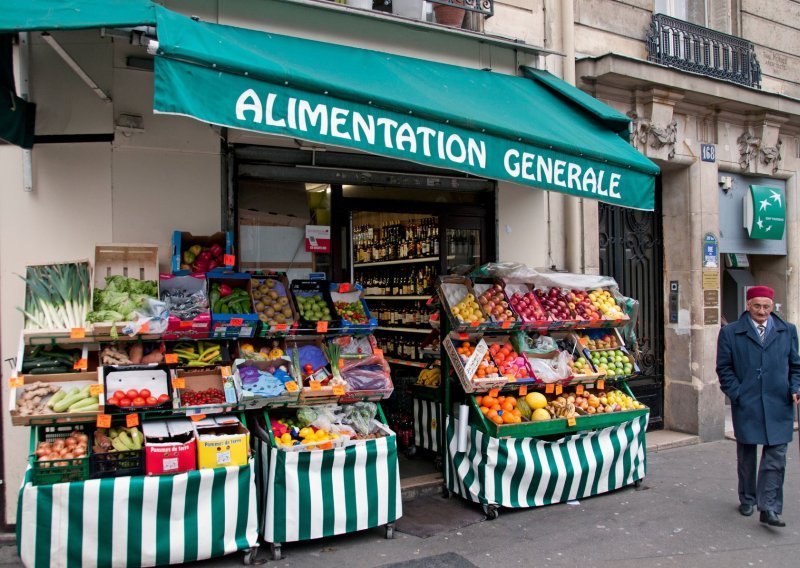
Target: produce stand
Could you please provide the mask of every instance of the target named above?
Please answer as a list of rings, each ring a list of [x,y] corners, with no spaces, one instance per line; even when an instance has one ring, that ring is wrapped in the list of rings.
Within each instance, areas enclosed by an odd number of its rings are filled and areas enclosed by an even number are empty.
[[[433,452],[439,452],[442,444],[442,427],[441,398],[438,387],[412,385],[413,409],[414,447],[420,449]]]
[[[286,451],[277,446],[272,431],[256,421],[254,428],[259,468],[263,516],[260,528],[262,538],[270,544],[273,560],[281,560],[282,544],[343,534],[385,525],[385,538],[393,538],[394,522],[403,515],[395,433],[376,439],[360,441],[352,445],[312,451]],[[265,425],[270,423],[269,411],[264,411]],[[378,405],[380,419],[385,425],[385,418]]]
[[[623,344],[614,352],[593,353],[582,330],[592,329],[592,337],[599,337],[601,327],[621,340],[614,327],[628,324],[631,320],[613,311],[613,317],[600,316],[599,310],[592,311],[588,293],[576,292],[575,298],[586,303],[588,317],[565,306],[558,320],[546,310],[558,311],[559,300],[573,298],[568,290],[549,291],[538,283],[513,283],[507,287],[501,278],[495,280],[497,289],[505,289],[509,321],[495,322],[488,312],[475,316],[475,309],[483,305],[480,301],[470,304],[462,297],[474,290],[477,295],[485,286],[470,287],[469,279],[442,278],[440,282],[441,293],[446,299],[442,321],[443,345],[449,357],[442,358],[444,430],[445,496],[455,494],[481,505],[489,520],[498,517],[500,507],[535,507],[591,496],[633,484],[640,484],[646,473],[645,433],[650,411],[634,399],[625,379],[640,371]],[[533,350],[525,339],[527,333],[559,347],[552,352]],[[539,375],[544,360],[554,369],[553,375]],[[457,300],[463,307],[457,318],[451,311]],[[529,301],[520,303],[521,295],[529,293]]]

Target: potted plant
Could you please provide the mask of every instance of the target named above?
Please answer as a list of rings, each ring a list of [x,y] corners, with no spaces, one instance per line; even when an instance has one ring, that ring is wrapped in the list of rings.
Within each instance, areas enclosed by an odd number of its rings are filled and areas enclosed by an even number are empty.
[[[436,22],[444,25],[456,27],[462,27],[465,16],[465,10],[457,6],[446,4],[442,4],[436,3],[433,8],[434,13],[436,18]],[[463,5],[463,0],[455,0],[455,4]]]

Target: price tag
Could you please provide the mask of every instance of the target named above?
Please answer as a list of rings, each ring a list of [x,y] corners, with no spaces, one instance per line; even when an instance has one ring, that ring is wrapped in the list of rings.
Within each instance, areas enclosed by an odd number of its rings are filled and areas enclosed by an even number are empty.
[[[165,354],[165,360],[166,364],[177,364],[178,362],[178,355],[173,353],[171,354]]]
[[[71,328],[70,333],[70,338],[73,339],[81,339],[85,338],[86,334],[86,332],[85,328],[80,327],[78,328]]]
[[[580,395],[584,393],[584,385],[580,384],[576,386],[576,394]]]
[[[570,427],[574,427],[576,424],[576,418],[574,417],[569,417],[567,420],[567,426]]]
[[[329,322],[327,321],[319,321],[317,322],[316,331],[319,333],[326,333],[328,330],[328,326]]]
[[[84,371],[88,369],[88,363],[87,359],[83,358],[75,362],[73,366],[73,370]]]
[[[603,390],[604,388],[604,380],[600,379],[598,381],[597,379],[596,388],[599,390]]]
[[[588,344],[589,338],[586,336],[583,336],[579,337],[579,343],[584,346],[585,346]]]
[[[294,381],[289,381],[285,383],[285,387],[288,392],[295,392],[298,390],[298,386],[296,382]]]
[[[522,385],[519,387],[518,396],[521,397],[526,396],[528,392],[528,390],[527,385]]]
[[[338,292],[341,293],[348,293],[350,290],[350,284],[348,283],[342,283],[339,285]]]
[[[190,419],[195,422],[200,421],[206,418],[206,414],[195,414],[190,416]]]
[[[501,327],[502,329],[506,329],[510,328],[512,323],[511,320],[506,320],[502,322]]]
[[[458,338],[463,341],[468,340],[469,338],[468,334],[464,333],[459,333]]]
[[[193,321],[180,321],[179,326],[182,329],[191,328],[193,324]]]
[[[373,355],[377,357],[384,357],[384,353],[382,349],[379,349],[377,348],[373,350]]]
[[[186,383],[185,378],[179,378],[177,377],[172,379],[172,382],[173,388],[178,389],[185,389],[186,387]]]
[[[426,305],[429,306],[433,303],[434,299],[434,297],[432,296],[426,301]]]
[[[562,385],[556,385],[555,388],[555,393],[556,395],[560,395],[563,391],[563,389]]]
[[[24,385],[24,377],[22,376],[19,376],[15,377],[11,377],[9,380],[9,387],[12,389],[16,388],[21,387]]]
[[[477,321],[471,321],[470,323],[470,327],[478,327],[480,324],[480,322],[476,320]]]
[[[490,397],[495,398],[499,396],[500,390],[499,388],[492,388],[494,389],[490,389],[489,394]]]
[[[100,384],[92,384],[89,388],[89,392],[91,396],[98,396],[104,392],[104,386]]]
[[[276,324],[271,328],[275,331],[283,331],[287,330],[287,326],[286,322],[281,324]]]
[[[312,380],[311,380],[309,384],[310,384],[310,389],[313,391],[317,391],[321,390],[321,385],[320,381]]]
[[[547,384],[545,388],[545,392],[549,394],[553,393],[554,391],[554,385],[552,384]]]
[[[235,255],[226,254],[224,255],[223,256],[223,264],[226,266],[233,266],[235,263]]]
[[[130,428],[135,427],[139,425],[139,415],[134,413],[135,414],[130,414],[126,415],[126,424],[128,428]]]
[[[149,322],[144,322],[140,328],[138,333],[140,334],[144,334],[149,333],[150,329],[149,328]]]
[[[244,323],[242,318],[231,318],[229,322],[229,325],[234,326],[240,326]]]
[[[337,385],[333,387],[333,394],[337,396],[343,396],[345,393],[345,387],[342,385]]]
[[[231,368],[230,366],[224,366],[226,367],[221,367],[220,371],[222,375],[223,376],[227,377],[232,375]]]
[[[96,425],[99,428],[111,428],[111,415],[105,414],[97,414]]]

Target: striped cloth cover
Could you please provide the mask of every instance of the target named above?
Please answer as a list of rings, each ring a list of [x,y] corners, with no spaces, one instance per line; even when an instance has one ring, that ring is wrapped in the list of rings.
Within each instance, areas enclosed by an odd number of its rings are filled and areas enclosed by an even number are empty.
[[[266,490],[262,534],[265,542],[276,543],[293,542],[347,533],[383,525],[402,517],[402,508],[396,437],[392,435],[349,446],[325,450],[301,452],[288,452],[271,446],[261,438],[258,439],[262,473]]]
[[[513,508],[541,506],[591,496],[623,487],[644,478],[646,465],[645,447],[645,432],[648,418],[647,413],[630,421],[600,430],[583,432],[550,442],[532,438],[494,438],[470,426],[467,452],[461,453],[456,452],[458,420],[448,418],[447,427],[448,450],[450,455],[445,473],[447,487],[455,493],[475,502]]]
[[[413,403],[414,429],[414,442],[417,447],[436,452],[439,451],[439,436],[441,421],[441,406],[438,402],[422,399],[414,398]]]
[[[183,563],[215,557],[257,546],[257,504],[252,459],[249,465],[193,471],[172,476],[144,476],[111,478],[33,487],[28,475],[19,492],[17,523],[17,546],[23,562],[27,567],[95,567],[151,566]]]

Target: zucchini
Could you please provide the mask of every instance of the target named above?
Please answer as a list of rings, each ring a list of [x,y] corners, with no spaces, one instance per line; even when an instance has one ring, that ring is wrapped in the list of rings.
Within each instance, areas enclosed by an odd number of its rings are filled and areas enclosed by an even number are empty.
[[[57,374],[67,373],[72,370],[62,366],[52,366],[50,367],[37,367],[27,372],[27,374],[34,375]]]

